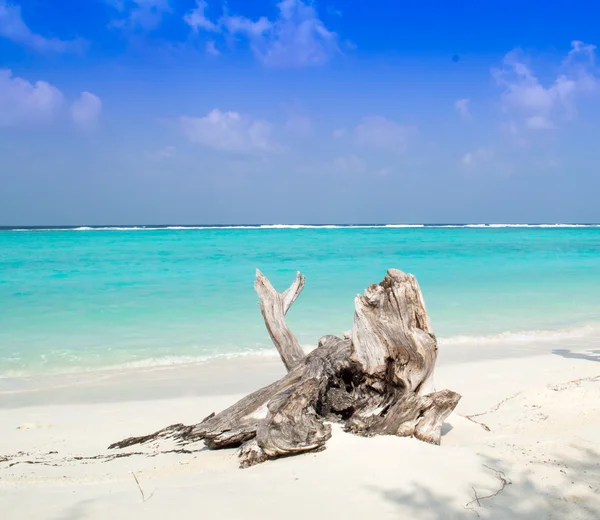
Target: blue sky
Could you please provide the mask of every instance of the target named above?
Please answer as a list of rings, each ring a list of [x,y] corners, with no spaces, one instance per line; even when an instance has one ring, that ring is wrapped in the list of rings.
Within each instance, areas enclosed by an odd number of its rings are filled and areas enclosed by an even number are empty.
[[[600,85],[596,49],[600,8],[589,2],[481,2],[333,1],[101,0],[0,0],[0,225],[308,223],[599,222],[600,165]]]

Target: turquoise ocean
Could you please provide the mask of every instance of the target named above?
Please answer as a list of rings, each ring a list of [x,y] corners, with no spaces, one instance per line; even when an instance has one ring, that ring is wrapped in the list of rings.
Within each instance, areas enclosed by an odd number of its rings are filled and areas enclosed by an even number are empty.
[[[256,267],[262,270],[279,290],[286,289],[299,269],[307,278],[306,287],[288,315],[289,324],[303,345],[315,345],[321,335],[344,332],[352,327],[354,296],[384,277],[387,268],[394,267],[417,275],[440,343],[448,350],[464,343],[484,350],[497,341],[540,341],[600,336],[600,226],[530,225],[471,225],[467,226],[316,226],[130,227],[51,229],[0,229],[0,377],[97,370],[112,367],[176,365],[215,358],[274,352],[259,311],[253,285]]]

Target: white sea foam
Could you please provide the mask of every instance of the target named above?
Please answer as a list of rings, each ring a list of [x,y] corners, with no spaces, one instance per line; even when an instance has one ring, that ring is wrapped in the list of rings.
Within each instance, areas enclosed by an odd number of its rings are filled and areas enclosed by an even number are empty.
[[[476,336],[466,335],[453,336],[445,338],[443,337],[439,338],[440,344],[444,346],[457,345],[480,345],[500,343],[525,343],[550,342],[564,340],[573,340],[593,337],[597,337],[600,333],[600,324],[586,324],[586,325],[549,330],[512,331],[508,331],[497,334]]]
[[[573,224],[540,224],[539,227],[544,228],[575,228],[596,227],[600,227],[600,225],[595,224],[595,225]]]
[[[141,369],[162,369],[203,364],[216,361],[251,357],[264,358],[275,358],[279,355],[274,348],[265,348],[261,349],[249,349],[241,351],[235,351],[194,356],[173,356],[153,357],[115,364],[108,363],[102,366],[85,366],[81,364],[65,367],[45,367],[42,374],[48,376],[64,374],[94,373]],[[32,372],[25,370],[12,370],[0,372],[0,380],[5,379],[30,377],[40,375],[40,372]],[[301,345],[306,353],[314,349],[317,345]],[[0,367],[6,359],[0,358]],[[80,358],[75,358],[80,364],[84,361]]]
[[[145,229],[156,230],[160,230],[164,229],[171,230],[199,230],[214,229],[218,229],[220,228],[216,228],[207,226],[166,226],[168,227],[160,228],[147,228]],[[221,227],[224,229],[228,229],[230,228],[225,227]]]
[[[439,226],[442,227],[455,227],[459,228],[463,227],[468,228],[595,228],[600,227],[600,224],[517,224],[519,223],[511,224],[503,224],[500,223],[496,224],[471,224],[451,226]]]
[[[67,228],[17,228],[9,230],[16,232],[47,232],[51,231],[58,232],[76,231],[80,232],[93,231],[157,231],[172,230],[176,231],[195,230],[275,230],[320,229],[409,229],[413,228],[422,229],[433,228],[437,229],[444,228],[467,228],[488,229],[511,228],[600,228],[600,224],[578,224],[556,223],[536,224],[514,223],[494,223],[490,224],[476,223],[469,224],[389,224],[341,225],[329,224],[321,225],[299,224],[279,224],[257,225],[221,226],[108,226],[97,227],[85,226]]]
[[[423,224],[388,224],[383,227],[387,228],[422,228],[427,227]]]
[[[141,231],[146,230],[161,229],[159,228],[152,228],[136,226],[134,227],[127,227],[117,226],[111,227],[108,226],[104,227],[81,227],[72,229],[75,231]]]
[[[264,349],[260,350],[218,354],[202,356],[172,356],[143,359],[109,366],[103,369],[105,370],[143,369],[148,368],[164,368],[203,364],[213,361],[241,358],[250,356],[263,357],[277,357],[277,351]]]
[[[62,374],[113,372],[132,370],[158,370],[204,364],[224,360],[231,360],[247,358],[275,358],[279,355],[274,348],[267,347],[255,349],[249,348],[243,351],[213,352],[198,356],[191,356],[187,355],[175,356],[152,357],[116,364],[107,363],[103,366],[85,366],[83,359],[78,359],[79,364],[68,367],[45,367],[42,372],[14,369],[0,372],[0,380],[26,378],[41,375],[54,376]],[[457,348],[479,346],[484,347],[504,344],[508,346],[517,344],[528,345],[542,344],[547,346],[541,349],[540,353],[547,352],[546,348],[553,348],[552,343],[558,343],[558,346],[573,344],[574,341],[587,341],[592,340],[600,343],[600,323],[590,323],[580,326],[570,327],[548,330],[508,331],[497,334],[483,335],[461,335],[438,338],[441,347]],[[316,345],[301,345],[306,353],[314,349]],[[0,359],[0,367],[6,359]],[[579,348],[583,345],[575,343]]]
[[[489,227],[494,228],[519,228],[526,227],[524,228],[531,227],[536,227],[531,225],[525,224],[489,224]]]

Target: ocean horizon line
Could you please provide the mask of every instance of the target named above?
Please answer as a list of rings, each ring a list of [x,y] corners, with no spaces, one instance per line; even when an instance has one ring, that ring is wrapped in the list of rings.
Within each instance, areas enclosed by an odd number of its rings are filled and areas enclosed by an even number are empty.
[[[549,222],[527,223],[475,223],[385,223],[339,224],[326,223],[318,224],[125,224],[103,225],[42,225],[20,226],[0,226],[0,231],[112,231],[161,230],[198,230],[231,229],[342,229],[347,228],[362,229],[377,228],[381,229],[390,228],[416,228],[420,229],[427,228],[467,228],[488,229],[511,228],[593,228],[600,227],[600,223],[555,223]]]

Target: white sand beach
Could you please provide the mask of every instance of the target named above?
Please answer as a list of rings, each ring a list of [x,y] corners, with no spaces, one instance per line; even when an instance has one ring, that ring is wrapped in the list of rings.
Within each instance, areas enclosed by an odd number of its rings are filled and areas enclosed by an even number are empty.
[[[0,0],[0,520],[600,520],[600,149],[593,135],[600,135],[600,2],[384,2],[329,0]]]
[[[384,437],[360,438],[336,429],[325,451],[267,462],[245,470],[238,469],[236,450],[208,451],[201,444],[185,453],[156,453],[152,445],[114,452],[105,449],[111,443],[132,435],[145,435],[172,423],[194,424],[213,411],[219,411],[243,395],[282,376],[283,368],[278,358],[248,358],[181,367],[100,372],[27,381],[3,381],[0,399],[0,509],[3,520],[33,519],[232,518],[401,518],[423,520],[482,518],[497,519],[598,519],[600,510],[600,354],[592,343],[553,354],[549,345],[538,347],[539,355],[513,356],[519,346],[498,344],[486,359],[467,361],[468,355],[455,356],[450,347],[441,348],[435,387],[456,389],[464,397],[446,422],[441,446],[432,446],[411,438]],[[140,453],[108,460],[106,456],[132,452]]]

